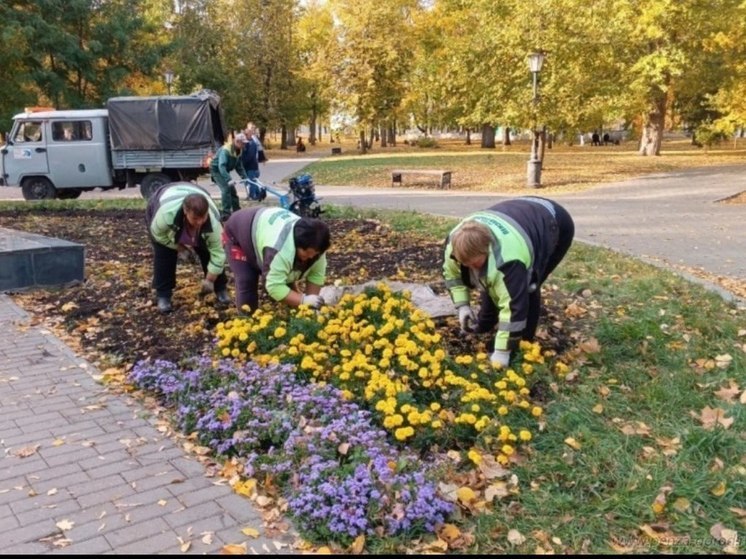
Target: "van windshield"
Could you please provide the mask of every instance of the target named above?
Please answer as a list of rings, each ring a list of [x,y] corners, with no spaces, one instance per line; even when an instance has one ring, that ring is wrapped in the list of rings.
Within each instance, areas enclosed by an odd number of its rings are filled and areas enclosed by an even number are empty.
[[[37,142],[42,142],[42,121],[24,121],[19,123],[13,139],[14,143]]]

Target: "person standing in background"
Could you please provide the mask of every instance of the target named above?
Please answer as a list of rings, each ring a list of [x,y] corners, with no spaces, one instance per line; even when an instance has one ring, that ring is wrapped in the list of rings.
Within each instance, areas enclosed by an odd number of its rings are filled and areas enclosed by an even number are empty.
[[[244,134],[248,140],[241,154],[241,161],[249,179],[257,179],[261,176],[259,164],[267,161],[263,146],[257,134],[257,129],[253,122],[249,122],[246,126]]]
[[[210,164],[211,180],[217,184],[221,192],[221,219],[225,221],[231,213],[240,209],[240,203],[236,188],[237,183],[232,177],[230,173],[235,169],[239,176],[244,179],[248,178],[241,159],[248,138],[243,133],[239,133],[220,148]]]

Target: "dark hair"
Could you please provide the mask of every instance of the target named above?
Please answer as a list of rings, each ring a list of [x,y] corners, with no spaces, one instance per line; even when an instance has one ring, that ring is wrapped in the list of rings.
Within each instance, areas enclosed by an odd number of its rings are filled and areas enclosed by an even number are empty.
[[[196,193],[192,193],[185,197],[183,205],[185,211],[189,211],[198,217],[202,217],[207,214],[209,207],[207,199],[203,195]]]
[[[322,253],[326,252],[330,245],[330,231],[328,225],[323,221],[319,219],[302,217],[295,223],[293,235],[296,248],[306,249],[313,248]]]

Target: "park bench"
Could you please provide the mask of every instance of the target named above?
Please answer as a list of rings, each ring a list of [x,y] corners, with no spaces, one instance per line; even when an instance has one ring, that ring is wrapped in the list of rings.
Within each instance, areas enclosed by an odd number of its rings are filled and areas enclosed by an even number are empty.
[[[431,175],[439,177],[439,186],[442,188],[450,188],[452,171],[448,170],[414,169],[408,169],[404,170],[392,170],[392,186],[397,184],[402,185],[402,180],[403,176],[408,174],[413,175]]]

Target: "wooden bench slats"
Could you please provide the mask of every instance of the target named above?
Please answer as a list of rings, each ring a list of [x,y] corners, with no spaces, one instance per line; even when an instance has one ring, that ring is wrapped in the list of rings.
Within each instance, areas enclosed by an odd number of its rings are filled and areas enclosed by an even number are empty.
[[[411,174],[412,175],[432,175],[440,177],[440,188],[450,188],[452,171],[446,170],[420,169],[402,169],[400,170],[395,170],[391,171],[392,175],[392,187],[397,183],[401,186],[403,175]]]

